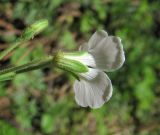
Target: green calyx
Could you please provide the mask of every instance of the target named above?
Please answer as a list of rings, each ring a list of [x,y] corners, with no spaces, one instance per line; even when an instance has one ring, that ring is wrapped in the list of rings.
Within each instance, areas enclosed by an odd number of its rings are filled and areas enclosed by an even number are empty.
[[[75,60],[69,59],[64,57],[64,54],[61,52],[59,52],[54,56],[53,61],[54,59],[54,63],[56,63],[57,67],[64,70],[72,73],[75,74],[88,72],[88,67],[80,62]]]
[[[88,68],[84,65],[81,63],[77,61],[64,58],[60,60],[58,64],[59,66],[65,69],[69,69],[67,70],[72,71],[76,73],[83,73],[88,71]]]

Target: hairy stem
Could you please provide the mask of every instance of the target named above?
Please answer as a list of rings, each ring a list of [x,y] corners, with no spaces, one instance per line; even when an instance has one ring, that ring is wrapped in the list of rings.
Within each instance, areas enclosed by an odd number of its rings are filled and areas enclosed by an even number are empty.
[[[14,78],[16,74],[13,72],[9,72],[11,73],[4,74],[0,76],[0,82],[10,80]]]
[[[16,66],[8,68],[5,69],[0,71],[0,76],[6,74],[13,72],[16,74],[18,74],[31,71],[34,70],[42,68],[47,67],[54,64],[53,57],[51,56],[49,57],[48,57],[44,59],[35,60],[26,64],[18,66]]]

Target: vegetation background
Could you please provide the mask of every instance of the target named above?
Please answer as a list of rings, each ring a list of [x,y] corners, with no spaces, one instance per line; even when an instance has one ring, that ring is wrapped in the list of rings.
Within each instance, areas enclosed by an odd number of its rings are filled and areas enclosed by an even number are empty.
[[[0,63],[0,68],[12,65],[20,65],[34,59],[43,57],[53,53],[58,50],[69,51],[77,50],[78,46],[86,42],[95,31],[99,29],[105,29],[111,35],[115,35],[121,37],[125,49],[126,61],[123,67],[119,70],[108,74],[112,81],[114,88],[113,96],[109,102],[99,109],[81,108],[75,102],[72,86],[74,79],[68,74],[56,69],[48,68],[31,72],[16,76],[14,80],[0,84],[0,135],[91,135],[160,135],[160,1],[158,0],[68,0],[0,0],[0,51],[5,49],[19,37],[23,30],[31,24],[40,19],[48,19],[51,25],[43,32],[27,43],[22,45],[15,51],[4,58]]]

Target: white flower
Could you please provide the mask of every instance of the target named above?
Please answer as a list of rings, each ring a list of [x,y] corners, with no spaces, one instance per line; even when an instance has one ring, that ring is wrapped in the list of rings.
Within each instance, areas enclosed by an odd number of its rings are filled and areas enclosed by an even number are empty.
[[[111,82],[107,75],[102,71],[111,71],[115,70],[119,68],[124,64],[125,58],[122,43],[121,45],[121,41],[120,37],[108,36],[107,32],[106,32],[102,30],[94,33],[92,37],[90,38],[89,42],[84,45],[80,47],[80,51],[84,51],[89,52],[79,56],[65,56],[66,58],[71,59],[78,61],[82,63],[88,67],[88,72],[82,73],[79,74],[80,78],[80,81],[76,80],[74,84],[75,99],[78,104],[83,107],[87,107],[88,106],[92,108],[97,108],[101,107],[104,103],[108,101],[112,95],[112,91],[113,91]]]

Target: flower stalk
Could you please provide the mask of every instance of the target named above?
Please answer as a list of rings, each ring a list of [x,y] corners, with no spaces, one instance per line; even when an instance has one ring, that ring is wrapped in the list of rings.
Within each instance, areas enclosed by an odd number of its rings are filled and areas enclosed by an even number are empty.
[[[14,78],[16,74],[13,72],[9,72],[11,73],[4,74],[0,76],[0,82],[10,80]]]
[[[67,58],[66,59],[64,53],[60,52],[58,52],[53,55],[54,56],[49,56],[45,58],[32,61],[28,63],[18,66],[9,67],[4,69],[0,70],[0,81],[10,80],[14,78],[15,75],[31,71],[39,69],[46,67],[55,67],[66,71],[67,72],[71,73],[75,78],[79,80],[78,72],[79,73],[83,73],[88,72],[88,67],[83,64],[80,62],[76,60],[72,60]],[[77,54],[75,53],[74,53],[75,55]],[[79,54],[78,52],[77,55]]]
[[[24,73],[27,72],[38,69],[50,66],[51,65],[53,65],[54,61],[53,63],[53,58],[54,57],[50,56],[44,59],[36,60],[29,62],[29,63],[18,66],[15,66],[3,69],[4,70],[0,70],[0,76],[6,74],[14,72],[16,74]]]

